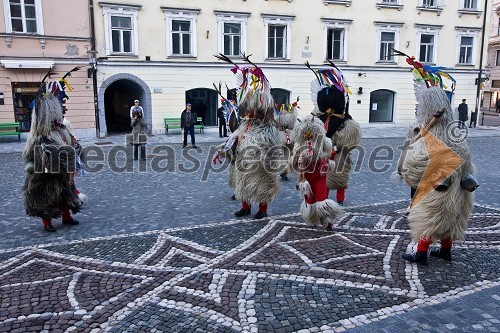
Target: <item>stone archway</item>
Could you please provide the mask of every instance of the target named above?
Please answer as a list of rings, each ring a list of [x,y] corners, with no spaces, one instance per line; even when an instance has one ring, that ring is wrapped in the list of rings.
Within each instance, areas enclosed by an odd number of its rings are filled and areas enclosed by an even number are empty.
[[[107,121],[114,119],[110,114],[106,115],[106,107],[112,107],[115,109],[109,111],[115,115],[121,124],[118,128],[125,128],[124,120],[124,113],[128,115],[127,105],[129,109],[135,99],[140,99],[140,104],[144,110],[146,122],[150,132],[152,127],[152,104],[151,91],[148,85],[142,80],[133,74],[123,73],[119,73],[108,78],[100,85],[98,96],[99,122],[99,136],[102,137],[108,135],[108,126]],[[110,128],[117,129],[114,123]],[[138,90],[134,93],[129,93],[135,89]],[[113,98],[114,101],[111,103],[109,98]],[[108,88],[112,90],[112,92],[108,91]],[[112,96],[116,94],[118,98]],[[117,101],[120,105],[116,105]]]

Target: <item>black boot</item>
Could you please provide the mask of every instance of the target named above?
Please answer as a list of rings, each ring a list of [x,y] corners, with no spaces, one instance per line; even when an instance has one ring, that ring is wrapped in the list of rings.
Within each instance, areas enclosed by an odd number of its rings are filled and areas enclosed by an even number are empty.
[[[78,225],[79,223],[80,222],[72,218],[71,219],[63,220],[62,221],[63,224],[70,225]]]
[[[260,212],[257,212],[254,216],[255,219],[261,219],[267,217],[267,212],[263,211],[265,212],[258,211]]]
[[[51,224],[44,225],[44,230],[48,232],[56,232],[56,230],[52,224],[50,223]]]
[[[444,260],[451,261],[451,248],[443,249],[444,248],[441,248],[433,250],[430,253],[431,256],[443,259]]]
[[[427,252],[421,251],[417,251],[415,254],[407,253],[402,256],[403,259],[408,261],[414,263],[425,265],[427,265]]]
[[[281,180],[288,181],[287,173],[282,173],[281,172],[280,177],[283,179]]]
[[[241,217],[245,216],[250,215],[251,211],[249,209],[241,208],[241,209],[237,211],[234,213],[235,217]]]
[[[236,200],[236,196],[234,193],[231,197],[231,200]]]

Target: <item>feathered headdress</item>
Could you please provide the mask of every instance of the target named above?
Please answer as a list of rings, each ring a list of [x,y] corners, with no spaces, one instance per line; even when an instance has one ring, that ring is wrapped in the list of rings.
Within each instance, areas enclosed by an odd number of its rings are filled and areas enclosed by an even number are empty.
[[[238,76],[236,76],[236,82],[238,89],[237,98],[237,102],[240,112],[243,111],[243,116],[253,112],[257,119],[259,114],[264,117],[268,117],[267,113],[274,110],[274,102],[271,93],[271,87],[267,78],[260,67],[250,61],[249,56],[242,55],[245,61],[253,66],[239,66],[226,56],[222,54],[216,55],[214,56],[218,59],[234,65],[231,71]]]
[[[306,67],[310,69],[315,75],[316,79],[311,82],[311,98],[315,107],[321,111],[320,105],[318,103],[318,95],[323,89],[327,88],[331,88],[336,90],[340,94],[344,95],[346,102],[342,109],[348,110],[349,100],[349,95],[352,94],[348,86],[347,80],[345,78],[342,72],[333,62],[329,61],[331,68],[327,69],[319,69],[315,70],[310,66],[309,61],[305,63]],[[342,111],[342,114],[344,110],[337,110],[338,112]],[[328,93],[328,90],[325,91]]]
[[[413,66],[413,73],[415,77],[415,82],[418,84],[424,83],[427,88],[435,86],[439,86],[444,90],[448,89],[444,82],[443,77],[451,81],[451,87],[450,87],[452,94],[455,89],[456,81],[450,74],[444,71],[452,69],[441,66],[432,66],[423,64],[417,61],[414,56],[410,56],[400,51],[393,49],[394,54],[397,56],[406,56],[406,62],[411,66]]]

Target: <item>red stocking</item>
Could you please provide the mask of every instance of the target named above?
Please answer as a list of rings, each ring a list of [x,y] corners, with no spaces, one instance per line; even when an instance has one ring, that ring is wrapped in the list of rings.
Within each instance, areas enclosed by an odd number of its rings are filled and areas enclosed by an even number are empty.
[[[49,217],[42,217],[42,222],[44,226],[50,226],[51,224],[51,218]]]
[[[424,238],[419,241],[417,247],[417,252],[427,252],[429,247],[432,241]]]
[[[72,217],[68,207],[63,207],[62,210],[62,220],[65,221],[72,221],[73,219],[73,217]]]
[[[260,203],[259,206],[259,212],[264,213],[267,211],[267,203]]]
[[[444,249],[451,249],[452,245],[452,240],[448,238],[446,239],[442,239],[441,242],[441,248]]]
[[[336,198],[337,202],[344,202],[345,200],[345,188],[338,188],[336,194]]]
[[[244,201],[242,201],[242,208],[248,211],[252,210],[251,209],[251,205],[248,203]]]

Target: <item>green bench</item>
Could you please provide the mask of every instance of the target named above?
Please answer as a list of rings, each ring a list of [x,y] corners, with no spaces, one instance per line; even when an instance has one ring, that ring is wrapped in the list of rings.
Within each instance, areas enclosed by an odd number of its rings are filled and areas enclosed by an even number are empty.
[[[20,124],[15,122],[11,123],[0,123],[0,136],[17,135],[18,137],[18,141],[21,142],[20,136],[21,136],[20,128]]]
[[[180,118],[164,118],[164,126],[167,135],[169,134],[169,130],[176,129],[181,129],[181,125],[180,127],[181,122]]]
[[[181,122],[180,118],[164,118],[164,127],[167,135],[169,134],[169,130],[177,129],[181,129],[180,122],[181,124]],[[204,134],[204,125],[202,119],[202,117],[197,117],[197,121],[195,125],[194,126],[195,130],[197,129],[201,130],[199,132]]]

